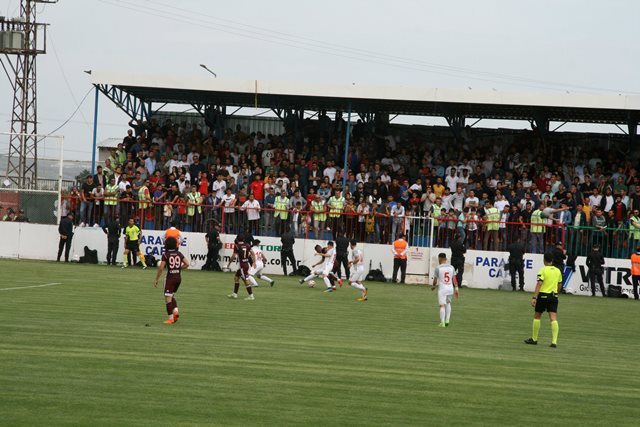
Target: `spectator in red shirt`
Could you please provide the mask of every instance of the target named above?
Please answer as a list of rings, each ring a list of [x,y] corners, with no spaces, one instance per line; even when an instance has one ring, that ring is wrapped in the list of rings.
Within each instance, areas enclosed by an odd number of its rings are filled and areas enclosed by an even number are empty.
[[[198,190],[204,199],[208,196],[209,183],[207,175],[208,174],[204,171],[200,173],[199,185],[199,189]]]
[[[263,205],[264,193],[264,182],[261,178],[260,174],[256,174],[250,186],[251,194],[253,194],[255,199],[259,202],[261,206]]]

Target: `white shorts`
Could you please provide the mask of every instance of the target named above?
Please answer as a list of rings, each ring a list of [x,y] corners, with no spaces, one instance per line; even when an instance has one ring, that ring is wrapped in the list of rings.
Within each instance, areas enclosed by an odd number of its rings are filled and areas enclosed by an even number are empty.
[[[364,266],[360,265],[358,266],[353,266],[351,270],[350,269],[350,274],[349,281],[352,282],[360,282],[364,280],[366,275],[365,276]]]
[[[261,273],[261,272],[264,268],[264,264],[260,263],[257,263],[255,269],[253,266],[249,268],[248,273],[249,275],[254,276],[255,276]]]
[[[446,305],[447,303],[451,303],[453,294],[453,290],[443,289],[439,290],[438,291],[438,304],[441,305]]]
[[[324,265],[322,269],[320,274],[319,275],[323,276],[327,276],[332,272],[333,268],[333,264],[329,265]]]

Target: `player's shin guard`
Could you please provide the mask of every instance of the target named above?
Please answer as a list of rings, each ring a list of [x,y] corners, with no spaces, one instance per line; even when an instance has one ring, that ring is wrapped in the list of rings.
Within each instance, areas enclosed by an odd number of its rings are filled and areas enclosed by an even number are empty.
[[[535,341],[539,340],[538,339],[538,338],[540,327],[541,322],[540,319],[534,319],[533,322],[532,330],[532,334],[531,338]]]
[[[166,310],[168,315],[171,316],[173,312],[173,300],[169,302],[166,302]]]
[[[559,326],[558,321],[553,321],[551,322],[552,338],[552,344],[557,344],[557,342],[559,331]]]
[[[234,283],[234,289],[233,293],[236,294],[238,293],[240,284],[239,285],[239,281],[238,283]]]
[[[445,309],[445,323],[449,323],[451,315],[452,307],[451,303],[447,303]]]
[[[254,277],[253,276],[249,276],[247,280],[249,281],[250,285],[251,286],[255,286],[257,287],[258,285]]]
[[[253,294],[252,286],[250,285],[246,285],[245,288],[248,294],[251,295]]]
[[[139,252],[138,255],[138,257],[142,265],[145,267],[147,266],[145,260],[145,258],[142,252]]]
[[[310,275],[306,277],[306,278],[302,281],[307,282],[311,280],[317,276],[314,274],[310,274]]]
[[[123,257],[123,266],[126,267],[128,263],[128,258],[127,254],[124,254]]]
[[[444,306],[440,306],[440,320],[442,324],[443,322],[444,324],[445,320],[446,311]]]

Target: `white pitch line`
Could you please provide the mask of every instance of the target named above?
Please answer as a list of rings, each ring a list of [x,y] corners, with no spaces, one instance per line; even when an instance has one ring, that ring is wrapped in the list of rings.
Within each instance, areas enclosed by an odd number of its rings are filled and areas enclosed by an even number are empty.
[[[19,290],[21,289],[36,288],[46,287],[51,286],[60,285],[63,283],[59,283],[55,282],[57,283],[50,283],[39,285],[26,286],[22,287],[4,288],[0,288],[0,291]]]

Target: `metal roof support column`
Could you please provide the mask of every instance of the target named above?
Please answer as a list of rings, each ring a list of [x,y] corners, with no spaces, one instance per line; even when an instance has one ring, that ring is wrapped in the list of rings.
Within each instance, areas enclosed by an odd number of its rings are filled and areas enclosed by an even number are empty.
[[[633,149],[635,144],[637,140],[639,123],[638,117],[635,117],[630,115],[627,125],[628,125],[629,143],[629,149]]]
[[[348,153],[350,140],[351,128],[351,117],[352,109],[351,102],[349,102],[348,107],[348,115],[346,128],[345,143],[344,159],[343,172],[342,187],[344,192],[346,188],[346,183],[348,167]]]
[[[547,140],[547,137],[549,133],[549,120],[547,116],[544,112],[540,111],[538,112],[534,112],[533,117],[533,121],[531,121],[532,129],[537,129],[539,135],[543,143]]]
[[[446,116],[445,118],[447,121],[457,142],[462,141],[462,130],[465,126],[465,116],[461,115],[454,115],[450,116]]]
[[[94,114],[93,133],[92,155],[91,170],[91,175],[95,175],[96,162],[97,140],[98,113],[99,99],[99,94],[100,92],[98,87],[96,84],[95,89]]]

